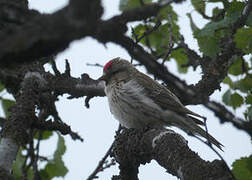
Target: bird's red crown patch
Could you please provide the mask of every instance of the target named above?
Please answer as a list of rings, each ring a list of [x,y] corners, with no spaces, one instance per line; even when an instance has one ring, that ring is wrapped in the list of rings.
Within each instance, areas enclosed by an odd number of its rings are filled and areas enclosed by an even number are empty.
[[[109,62],[108,61],[104,67],[104,71],[105,70],[109,69],[113,62],[111,59]]]

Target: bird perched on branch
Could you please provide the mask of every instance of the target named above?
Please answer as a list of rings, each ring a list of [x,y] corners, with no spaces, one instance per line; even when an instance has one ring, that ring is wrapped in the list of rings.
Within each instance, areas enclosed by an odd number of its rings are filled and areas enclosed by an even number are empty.
[[[221,149],[222,144],[218,142],[215,138],[205,132],[199,125],[203,125],[205,123],[194,117],[203,118],[204,117],[186,108],[174,94],[165,87],[141,72],[137,70],[134,66],[127,61],[118,57],[109,61],[104,67],[103,74],[99,79],[105,81],[105,93],[108,98],[109,105],[111,113],[118,119],[121,125],[127,128],[134,128],[138,129],[146,126],[158,128],[159,127],[170,126],[174,126],[179,128],[190,134],[203,137]]]

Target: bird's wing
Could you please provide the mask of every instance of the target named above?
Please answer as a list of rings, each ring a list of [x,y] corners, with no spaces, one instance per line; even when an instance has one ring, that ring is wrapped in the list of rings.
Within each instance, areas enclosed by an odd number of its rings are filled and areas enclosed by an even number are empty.
[[[139,84],[143,86],[143,88],[144,86],[146,91],[144,91],[146,94],[148,96],[157,104],[163,109],[166,110],[171,110],[180,114],[189,114],[203,118],[199,115],[198,114],[193,112],[186,108],[174,94],[165,87],[152,79],[148,76],[140,72],[138,75],[138,78],[136,78]]]

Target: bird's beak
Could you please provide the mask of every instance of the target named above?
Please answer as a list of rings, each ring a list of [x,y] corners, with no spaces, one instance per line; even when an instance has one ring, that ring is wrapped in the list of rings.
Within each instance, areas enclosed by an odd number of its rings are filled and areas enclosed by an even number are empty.
[[[99,81],[106,81],[106,79],[107,79],[105,74],[98,78]]]

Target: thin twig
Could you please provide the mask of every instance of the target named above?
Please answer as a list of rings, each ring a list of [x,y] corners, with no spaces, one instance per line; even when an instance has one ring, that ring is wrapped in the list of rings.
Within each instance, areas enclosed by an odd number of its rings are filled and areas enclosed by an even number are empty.
[[[70,74],[71,70],[70,65],[67,58],[66,60],[65,58],[65,73],[63,74],[65,74],[69,77],[71,77],[71,72]]]
[[[209,20],[216,21],[220,18],[219,17],[223,16],[225,14],[225,10],[223,9],[221,10],[219,10],[221,11],[217,14],[211,17],[205,14],[202,10],[198,10],[199,14],[204,18]]]
[[[26,180],[27,180],[28,172],[29,168],[31,167],[34,160],[34,149],[33,144],[34,146],[34,141],[33,139],[35,130],[32,130],[31,128],[30,132],[29,141],[27,145],[28,146],[30,146],[25,149],[27,152],[26,156],[25,154],[25,159],[22,165],[22,171],[23,179]],[[27,165],[28,159],[30,159],[29,163]]]
[[[165,62],[168,57],[172,51],[174,44],[173,40],[174,38],[172,32],[172,22],[171,24],[172,20],[170,12],[168,15],[168,25],[169,39],[168,48],[167,52],[166,52],[162,62],[162,64],[163,66]]]
[[[246,65],[246,62],[243,56],[241,58],[242,62],[242,66],[241,69],[242,67],[242,72],[248,74],[248,69]]]
[[[42,137],[42,133],[44,133],[40,130],[38,130],[39,137],[38,138],[37,144],[35,148],[36,152],[34,159],[33,165],[33,169],[35,177],[33,177],[37,180],[37,179],[39,180],[41,179],[38,169],[39,152],[40,148],[40,144]]]
[[[38,156],[38,159],[41,161],[47,161],[48,163],[49,159],[46,157],[42,156]]]
[[[155,26],[150,29],[148,28],[147,23],[146,21],[145,25],[146,31],[144,32],[142,36],[139,37],[134,33],[133,34],[136,39],[136,43],[140,42],[141,40],[149,35],[153,32],[157,30],[162,24],[160,20],[157,20],[156,24],[155,25]],[[135,31],[131,31],[133,32]]]
[[[130,63],[132,64],[133,62],[133,58],[131,57]]]
[[[112,151],[115,141],[112,142],[114,143],[112,143],[104,156],[99,162],[97,166],[93,172],[91,173],[87,179],[88,180],[90,180],[98,178],[97,174],[105,169],[110,167],[115,164],[115,161],[113,160],[110,162],[112,163],[106,164],[107,160],[106,162],[106,160],[108,157],[112,152]],[[120,133],[120,132],[122,128],[120,124],[116,132],[116,134]],[[105,163],[106,165],[104,166]]]
[[[112,151],[112,149],[114,145],[114,140],[113,142],[110,146],[103,158],[102,157],[101,161],[99,161],[98,165],[95,170],[91,173],[87,179],[88,180],[90,180],[98,178],[97,174],[103,170],[104,170],[103,164],[104,165],[106,161],[106,160],[111,153]]]
[[[85,107],[88,108],[90,107],[89,101],[95,96],[88,95],[85,99]]]
[[[237,20],[233,26],[234,31],[235,31],[239,28],[243,26],[246,22],[246,21],[248,18],[251,12],[252,8],[252,0],[248,0],[246,3],[246,4],[239,19]]]
[[[197,52],[189,48],[189,46],[185,43],[184,39],[185,38],[181,35],[179,39],[179,42],[177,48],[184,48],[185,50],[185,54],[187,55],[188,59],[187,63],[181,65],[181,67],[187,67],[192,66],[194,70],[202,63],[200,62],[203,62],[204,61],[202,57],[201,56],[197,54]]]
[[[90,63],[86,63],[87,66],[92,66],[99,67],[103,68],[104,66],[98,63],[93,63],[95,64]]]
[[[56,76],[59,76],[61,74],[57,67],[55,60],[50,61],[52,62],[51,66],[52,64],[52,68]]]

